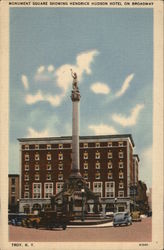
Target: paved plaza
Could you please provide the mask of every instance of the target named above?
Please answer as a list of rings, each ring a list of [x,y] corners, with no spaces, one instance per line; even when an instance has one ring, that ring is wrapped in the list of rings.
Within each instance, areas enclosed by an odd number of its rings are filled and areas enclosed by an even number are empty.
[[[87,227],[85,226],[80,228],[75,226],[69,226],[66,230],[58,229],[49,230],[41,229],[26,228],[13,226],[9,226],[9,241],[14,242],[72,242],[129,242],[150,242],[152,237],[152,218],[148,217],[149,218],[145,218],[140,222],[135,222],[130,226],[113,227],[111,222],[101,226]]]

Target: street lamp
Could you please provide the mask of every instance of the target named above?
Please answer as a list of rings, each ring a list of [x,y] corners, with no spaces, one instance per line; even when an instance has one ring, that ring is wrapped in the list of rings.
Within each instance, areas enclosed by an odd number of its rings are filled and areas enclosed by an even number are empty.
[[[84,221],[84,194],[85,190],[83,189],[81,189],[82,197],[82,219],[80,220]]]

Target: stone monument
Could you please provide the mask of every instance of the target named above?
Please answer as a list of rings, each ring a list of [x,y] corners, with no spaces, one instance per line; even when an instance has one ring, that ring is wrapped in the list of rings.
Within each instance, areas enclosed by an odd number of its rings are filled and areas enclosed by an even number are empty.
[[[73,79],[71,96],[72,104],[72,161],[71,170],[70,174],[68,178],[64,183],[63,190],[54,196],[52,196],[51,201],[53,205],[56,210],[60,209],[64,212],[70,213],[76,218],[81,217],[84,221],[85,214],[90,213],[98,213],[100,209],[99,196],[100,195],[96,194],[89,189],[86,182],[82,176],[80,172],[79,155],[79,104],[81,96],[80,97],[80,92],[78,87],[78,83],[77,74],[71,70],[71,74]]]

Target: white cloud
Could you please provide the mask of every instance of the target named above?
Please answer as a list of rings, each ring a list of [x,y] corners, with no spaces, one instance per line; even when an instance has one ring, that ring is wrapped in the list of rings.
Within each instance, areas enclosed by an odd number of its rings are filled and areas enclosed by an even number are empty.
[[[29,84],[28,79],[26,75],[22,75],[21,79],[24,87],[26,90],[29,89]]]
[[[67,64],[63,65],[56,70],[57,84],[59,87],[63,89],[64,93],[66,93],[66,92],[71,84],[72,84],[72,79],[70,69],[77,73],[78,79],[80,82],[82,79],[82,77],[83,73],[90,74],[91,74],[91,64],[93,61],[95,56],[98,55],[98,51],[96,50],[92,50],[90,51],[84,52],[77,55],[76,60],[76,65]]]
[[[134,76],[134,74],[129,74],[131,75],[128,75],[123,84],[121,88],[115,95],[117,97],[119,97],[123,95],[129,87],[132,80]]]
[[[28,127],[28,132],[27,137],[32,138],[47,137],[51,136],[50,135],[49,131],[50,130],[46,129],[42,131],[37,131],[30,127],[29,129]]]
[[[63,94],[59,95],[55,95],[55,96],[50,95],[44,96],[44,100],[48,102],[53,106],[59,106],[63,98]]]
[[[112,117],[113,120],[118,123],[124,127],[130,126],[134,126],[137,122],[138,117],[140,112],[144,107],[144,104],[138,104],[132,109],[131,114],[132,115],[128,116],[128,117],[121,114],[113,114]]]
[[[119,133],[117,131],[114,127],[106,125],[107,124],[100,123],[102,124],[96,125],[90,125],[88,126],[90,130],[91,129],[94,133],[96,135],[108,135],[106,134],[110,135]]]
[[[110,90],[110,89],[107,84],[99,82],[97,82],[91,85],[91,90],[96,94],[109,94]]]
[[[45,101],[49,103],[53,106],[59,106],[63,98],[63,94],[59,95],[54,95],[56,96],[50,95],[46,95],[44,94],[39,90],[35,95],[27,94],[25,99],[26,103],[30,105],[33,104],[34,104],[41,101]]]
[[[94,57],[98,55],[100,53],[96,50],[91,50],[93,51],[89,51],[81,53],[78,55],[77,56],[77,60],[76,58],[77,64],[77,69],[78,67],[80,71],[81,69],[81,73],[86,72],[87,74],[91,74],[91,70],[90,66],[94,59]]]
[[[41,91],[39,90],[35,95],[27,94],[25,98],[26,103],[29,104],[33,104],[40,101],[44,101],[44,98]]]
[[[54,70],[54,66],[53,65],[49,65],[47,68],[48,72],[53,72]]]
[[[39,73],[39,74],[43,72],[44,72],[45,68],[45,66],[43,65],[41,66],[37,69],[37,73]]]
[[[50,94],[45,94],[40,91],[42,90],[38,90],[36,94],[32,95],[33,94],[27,94],[25,98],[26,103],[28,104],[32,104],[36,103],[40,101],[45,101],[49,102],[52,106],[58,106],[60,105],[68,90],[72,83],[71,69],[75,72],[77,73],[79,83],[82,79],[82,77],[83,73],[90,74],[91,74],[91,64],[93,61],[95,56],[99,54],[97,50],[90,50],[92,51],[88,51],[78,54],[76,57],[76,63],[75,65],[67,64],[62,65],[54,71],[54,66],[50,65],[46,67],[43,65],[38,68],[36,73],[34,77],[35,81],[44,82],[50,81],[54,84],[56,84],[58,88],[59,87],[62,92],[63,93],[54,96]]]

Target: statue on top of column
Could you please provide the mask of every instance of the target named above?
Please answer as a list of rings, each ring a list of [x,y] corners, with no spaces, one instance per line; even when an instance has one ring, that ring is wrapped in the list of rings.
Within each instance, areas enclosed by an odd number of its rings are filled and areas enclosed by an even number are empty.
[[[73,71],[71,68],[71,73],[73,80],[73,90],[78,90],[78,86],[77,85],[78,81],[77,78],[77,74],[74,72]]]

